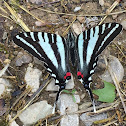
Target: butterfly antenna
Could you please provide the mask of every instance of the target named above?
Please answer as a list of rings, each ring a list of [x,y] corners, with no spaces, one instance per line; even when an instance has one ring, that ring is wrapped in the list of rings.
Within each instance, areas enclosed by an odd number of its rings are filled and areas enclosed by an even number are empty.
[[[95,114],[96,112],[95,101],[94,100],[92,92],[90,88],[87,89],[89,94],[91,98],[92,103]]]

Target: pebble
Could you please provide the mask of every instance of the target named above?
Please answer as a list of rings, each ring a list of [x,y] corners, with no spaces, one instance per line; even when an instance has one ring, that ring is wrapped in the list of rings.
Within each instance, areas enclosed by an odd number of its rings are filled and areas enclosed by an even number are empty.
[[[111,16],[113,17],[111,18],[116,19],[118,15],[116,14],[115,14]]]
[[[81,110],[83,110],[81,109],[85,110],[91,106],[93,104],[90,102],[86,102],[82,104],[79,106],[80,111]]]
[[[75,7],[74,12],[76,12],[80,10],[81,9],[80,5],[79,7]]]
[[[45,90],[48,91],[58,91],[59,89],[60,88],[56,85],[55,84],[55,79],[52,79],[52,80],[47,86]]]
[[[84,17],[79,17],[81,16],[77,17],[77,19],[80,21],[78,22],[84,23],[85,19]]]
[[[57,105],[58,109],[60,110],[60,114],[63,115],[69,113],[73,113],[77,111],[78,111],[78,104],[76,104],[80,102],[80,98],[79,95],[74,95],[74,96],[76,100],[76,102],[74,102],[72,96],[68,94],[61,94],[58,100]],[[79,126],[79,118],[78,114],[72,114],[64,116],[63,116],[62,120],[61,118],[60,126]]]
[[[80,23],[78,22],[74,22],[72,26],[73,29],[76,34],[79,35],[82,31],[82,27]]]
[[[85,22],[88,28],[90,25],[92,27],[98,24],[98,20],[99,21],[97,17],[93,17],[91,18],[87,18],[86,17]]]
[[[33,57],[34,63],[39,65],[44,66],[44,63],[42,61],[35,57]]]
[[[126,20],[123,20],[122,22],[121,20],[121,24],[124,30],[126,30]]]
[[[23,122],[24,125],[32,125],[38,121],[40,119],[42,119],[51,114],[52,112],[53,107],[49,104],[48,105],[47,101],[44,100],[44,101],[37,102],[31,105],[19,115],[19,120],[20,118],[21,122]]]
[[[32,62],[32,60],[31,56],[25,53],[19,52],[16,58],[16,60],[15,65],[18,66],[22,66],[22,64],[28,63]]]
[[[60,122],[60,126],[79,126],[79,118],[77,114],[73,114],[75,115],[66,115],[62,118]]]
[[[40,83],[40,78],[42,74],[42,72],[38,69],[33,68],[29,66],[27,69],[25,76],[25,80],[27,85],[28,86],[32,87],[32,92],[36,92],[39,87]]]
[[[9,33],[5,32],[3,34],[2,40],[6,40],[8,36],[8,34]]]
[[[99,0],[99,4],[102,6],[104,6],[104,0]]]
[[[118,82],[121,82],[123,78],[124,74],[124,69],[118,58],[115,57],[111,55],[109,57],[109,62],[108,63],[112,70],[115,74],[117,78]],[[111,83],[113,83],[113,81],[110,74],[108,70],[106,70],[103,74],[99,76],[101,79]]]
[[[9,91],[8,88],[11,87],[11,86],[8,80],[3,78],[0,78],[0,98],[1,96],[4,92]]]
[[[30,0],[31,3],[41,4],[42,2],[42,0]]]
[[[35,25],[39,27],[43,25],[44,24],[40,21],[36,21],[35,24]]]
[[[101,114],[92,116],[94,115],[90,116],[89,116],[85,113],[81,115],[80,118],[86,126],[91,126],[94,121],[103,120],[103,119],[107,119],[107,114],[103,114],[105,113]]]

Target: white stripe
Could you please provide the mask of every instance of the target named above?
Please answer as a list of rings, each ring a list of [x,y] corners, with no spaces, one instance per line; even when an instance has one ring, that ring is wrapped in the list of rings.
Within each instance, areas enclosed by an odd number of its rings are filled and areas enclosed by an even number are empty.
[[[51,76],[56,78],[56,75],[52,73]]]
[[[96,64],[95,62],[93,65],[93,69],[96,65]]]
[[[65,57],[66,59],[65,54],[65,48],[63,42],[62,43],[62,39],[58,34],[57,36],[57,41],[56,46],[57,44],[59,55],[60,53],[61,61],[61,65],[63,70],[65,71],[66,70],[66,66],[65,59],[66,61]]]
[[[83,60],[83,40],[84,42],[83,38],[83,34],[82,32],[79,36],[78,41],[78,50],[80,62],[81,69],[83,69],[83,63],[84,65]],[[85,30],[85,32],[86,32],[86,31]]]
[[[45,53],[54,65],[57,69],[58,67],[58,63],[53,50],[52,49],[51,45],[49,44],[49,40],[47,34],[48,33],[44,33],[44,35],[45,43],[42,37],[42,33],[40,32],[38,32],[38,35],[39,43]]]
[[[55,83],[59,83],[59,79],[58,81],[56,78]]]
[[[91,81],[93,79],[90,77],[89,76],[88,81]]]
[[[120,27],[119,26],[119,24],[115,24],[117,25],[108,33],[110,34],[107,34],[107,35],[102,42],[100,48],[99,46],[98,52],[100,50],[104,43],[110,36],[115,30],[116,32],[116,28]]]
[[[27,37],[28,37],[27,33],[25,32],[24,31],[24,36]]]
[[[111,23],[109,23],[108,28],[112,27],[111,26]]]
[[[53,71],[49,68],[47,68],[47,71],[51,72]]]
[[[33,50],[41,57],[41,55],[34,47],[21,37],[18,35],[15,37],[20,40],[22,42],[28,46]],[[43,57],[42,56],[42,58],[43,58]]]
[[[30,32],[30,35],[34,42],[35,41],[36,41],[34,37],[34,32]]]
[[[101,34],[103,34],[105,30],[105,24],[102,25],[102,30]]]
[[[90,72],[90,74],[94,73],[94,72],[93,68]]]
[[[90,61],[93,51],[99,36],[98,33],[99,35],[99,26],[96,26],[95,29],[95,33],[93,37],[93,28],[90,29],[91,33],[90,31],[90,41],[89,39],[87,50],[86,63],[88,65]]]
[[[54,34],[51,34],[52,39],[52,43],[54,43],[54,36],[53,38]]]

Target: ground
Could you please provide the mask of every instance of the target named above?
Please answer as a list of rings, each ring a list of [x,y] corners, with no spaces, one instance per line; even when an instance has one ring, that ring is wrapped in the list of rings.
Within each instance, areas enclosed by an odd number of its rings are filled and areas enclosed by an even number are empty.
[[[95,16],[99,19],[93,24],[97,24],[105,17],[100,14],[105,14],[107,9],[113,4],[115,0],[104,0],[104,4],[102,7],[97,0],[76,0],[78,1],[73,0],[69,1],[70,0],[63,0],[56,2],[53,0],[45,1],[39,4],[28,3],[24,0],[17,0],[16,2],[20,5],[27,9],[32,15],[28,14],[28,12],[24,11],[11,0],[8,3],[12,9],[13,8],[29,29],[31,31],[40,31],[45,32],[54,33],[58,34],[67,38],[67,34],[64,33],[64,31],[69,32],[69,27],[74,31],[72,25],[78,23],[81,27],[81,24],[85,25],[83,29],[88,29],[88,24],[92,24],[86,20],[91,19]],[[14,44],[12,40],[13,36],[19,32],[26,31],[26,29],[16,20],[12,20],[12,16],[9,11],[5,5],[5,3],[1,1],[0,6],[5,9],[7,13],[5,13],[1,10],[2,11],[0,19],[0,70],[4,67],[3,63],[5,59],[10,59],[11,61],[9,69],[9,72],[7,71],[8,76],[15,76],[15,78],[9,78],[10,83],[12,83],[12,89],[11,94],[18,90],[19,94],[17,92],[16,97],[5,95],[0,99],[4,99],[7,107],[11,106],[13,102],[14,102],[18,99],[22,92],[26,91],[27,93],[26,87],[25,89],[26,84],[24,80],[25,72],[28,64],[24,64],[20,67],[15,67],[16,57],[19,51],[25,52],[20,48],[19,48]],[[126,72],[126,55],[125,57],[126,51],[126,30],[123,30],[119,36],[117,36],[113,43],[109,45],[110,54],[118,58],[123,66]],[[108,15],[106,19],[105,19],[103,23],[112,22],[116,22],[120,23],[124,20],[126,20],[126,13],[121,13],[122,10],[126,10],[126,2],[123,0],[114,8],[113,12],[120,12],[113,15]],[[125,124],[126,117],[124,116],[124,112],[121,102],[120,105],[115,109],[111,111],[106,111],[110,117],[116,113],[116,115],[113,120],[117,120],[117,124],[122,123],[122,125],[126,125]],[[81,84],[77,80],[74,74],[75,80],[75,88],[80,96],[84,94],[86,95],[84,99],[86,101],[91,101],[88,95]],[[48,99],[48,103],[53,105],[55,98],[49,97],[50,92],[43,90],[40,95],[36,98],[34,102],[38,100],[44,99]],[[99,88],[103,88],[103,85],[101,81],[98,76],[99,72],[95,72],[97,73],[93,76],[93,83],[97,83],[97,86],[92,85],[91,87],[94,89]],[[13,108],[12,112],[16,111],[24,107],[24,105],[29,97],[28,96],[24,99]],[[33,58],[32,64],[43,72],[42,76],[43,80],[47,73],[43,66],[35,63]],[[125,99],[126,79],[126,74],[120,84],[121,90]],[[76,12],[73,10],[77,7],[81,7],[81,9]],[[75,74],[76,68],[72,68],[73,73]],[[120,99],[117,93],[116,95],[116,99]],[[1,117],[4,119],[8,113]],[[80,104],[84,103],[82,100]],[[94,99],[97,99],[96,95]],[[97,104],[101,104],[99,101]],[[108,121],[112,121],[112,118]],[[115,125],[114,123],[111,125]],[[40,26],[37,25],[40,24]],[[107,124],[107,122],[104,123]],[[76,14],[76,19],[75,17]],[[75,26],[78,27],[80,26]]]

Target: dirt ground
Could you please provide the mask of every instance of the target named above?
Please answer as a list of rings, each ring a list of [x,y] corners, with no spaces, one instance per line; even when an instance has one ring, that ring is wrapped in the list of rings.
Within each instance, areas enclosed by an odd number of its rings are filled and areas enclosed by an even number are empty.
[[[92,24],[89,22],[87,22],[87,18],[92,20],[92,17],[97,17],[98,20],[93,24],[96,25],[106,16],[105,15],[101,16],[101,14],[105,14],[107,9],[113,4],[115,0],[104,0],[104,4],[102,7],[97,0],[63,0],[55,2],[54,0],[43,0],[43,2],[37,5],[37,4],[28,3],[24,0],[17,0],[17,3],[27,9],[32,15],[29,14],[18,6],[14,5],[12,1],[10,0],[8,3],[12,9],[13,8],[29,29],[31,31],[40,31],[45,32],[54,33],[58,34],[67,38],[67,34],[71,28],[74,32],[73,24],[79,23],[79,26],[77,28],[83,24],[83,30],[90,28]],[[23,108],[27,102],[30,97],[28,94],[25,98],[21,98],[19,102],[10,110],[14,102],[20,97],[23,92],[28,92],[24,78],[26,69],[29,64],[23,64],[22,66],[18,67],[15,66],[16,59],[18,52],[22,51],[24,54],[24,50],[18,47],[14,44],[12,40],[13,36],[19,32],[27,31],[16,22],[13,18],[10,12],[5,5],[4,2],[0,1],[0,6],[5,9],[7,14],[0,10],[0,25],[0,70],[4,68],[4,63],[3,63],[5,59],[10,59],[11,62],[7,72],[8,79],[12,85],[12,89],[10,94],[2,94],[4,95],[0,98],[5,101],[6,108],[6,112],[0,116],[1,120],[0,126],[7,125],[6,121],[8,113],[12,114],[14,117],[14,113]],[[114,42],[109,45],[110,54],[118,58],[123,66],[126,72],[126,30],[123,30],[114,40]],[[126,125],[126,118],[124,110],[121,101],[116,108],[108,111],[107,112],[109,119],[103,123],[97,124],[101,126],[109,123],[113,126],[118,125]],[[126,13],[121,13],[122,10],[126,10],[126,4],[125,0],[123,0],[113,9],[112,13],[116,13],[113,15],[108,15],[106,19],[105,19],[103,23],[112,22],[116,22],[120,23],[124,20],[126,20]],[[81,97],[83,93],[87,96],[79,103],[81,104],[84,102],[90,102],[90,99],[87,93],[76,77],[76,68],[71,68],[74,74],[73,73],[75,84],[75,88]],[[55,101],[55,97],[49,97],[50,92],[43,90],[40,94],[34,101],[34,102],[46,99],[48,103],[53,105],[54,101]],[[97,83],[97,86],[91,85],[92,89],[103,88],[103,84],[98,75],[102,73],[97,72],[96,68],[96,73],[93,77],[93,83]],[[121,83],[120,81],[120,89],[123,95],[123,99],[125,100],[126,95],[126,76],[125,74]],[[32,62],[36,68],[42,70],[43,80],[47,74],[48,74],[42,65],[36,64],[32,55]],[[73,10],[77,7],[81,7],[81,9],[76,12]],[[37,22],[40,26],[35,25],[37,20],[36,17],[42,21]],[[96,100],[96,105],[103,104]],[[116,94],[116,100],[120,99],[118,94]],[[17,119],[18,124],[21,124],[20,120]],[[49,123],[51,124],[55,123],[55,120]],[[84,125],[80,120],[80,126]],[[93,97],[97,100],[97,95]],[[16,78],[11,78],[10,76],[14,76]],[[2,108],[0,102],[0,110]],[[110,117],[115,114],[113,118]],[[66,31],[66,34],[63,32]],[[3,17],[3,15],[7,17]],[[14,94],[14,96],[11,95]]]

